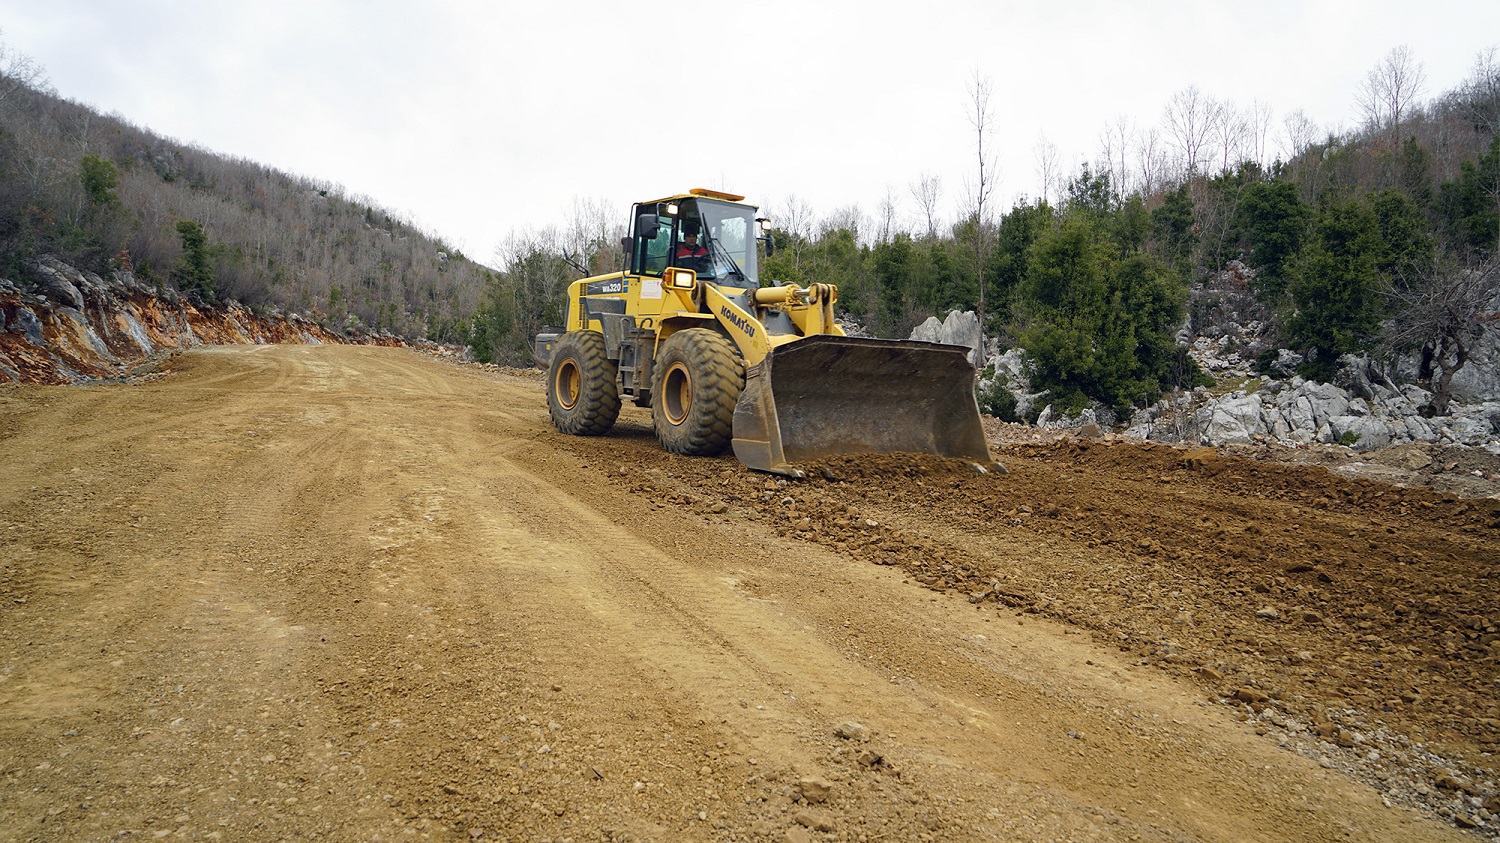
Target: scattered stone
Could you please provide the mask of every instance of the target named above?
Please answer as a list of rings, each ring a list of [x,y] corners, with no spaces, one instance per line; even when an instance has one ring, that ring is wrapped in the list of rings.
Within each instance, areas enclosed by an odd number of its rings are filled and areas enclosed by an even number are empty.
[[[793,817],[794,822],[801,826],[821,832],[833,831],[834,827],[832,819],[828,816],[820,813],[808,811],[799,811]]]
[[[1445,772],[1438,775],[1434,780],[1434,784],[1441,789],[1455,791],[1469,791],[1469,785],[1451,772]]]
[[[1191,469],[1200,469],[1211,465],[1219,459],[1217,449],[1210,447],[1190,449],[1181,457],[1181,464],[1185,467]]]
[[[832,789],[832,784],[826,780],[818,777],[806,777],[799,780],[799,789],[803,799],[811,803],[820,803],[826,801]]]
[[[799,827],[794,827],[786,831],[783,838],[784,843],[812,843],[813,839],[806,829]]]
[[[862,742],[867,742],[870,738],[869,729],[856,722],[848,722],[837,726],[833,733],[838,737],[847,740],[856,740]]]
[[[1270,700],[1268,695],[1256,689],[1248,687],[1241,687],[1234,692],[1233,698],[1241,702],[1248,704],[1264,703]]]
[[[1197,672],[1202,679],[1212,682],[1220,681],[1224,678],[1222,673],[1211,667],[1205,666],[1199,668]]]
[[[1277,620],[1281,617],[1278,610],[1271,606],[1267,606],[1260,609],[1255,613],[1258,618],[1269,620]]]

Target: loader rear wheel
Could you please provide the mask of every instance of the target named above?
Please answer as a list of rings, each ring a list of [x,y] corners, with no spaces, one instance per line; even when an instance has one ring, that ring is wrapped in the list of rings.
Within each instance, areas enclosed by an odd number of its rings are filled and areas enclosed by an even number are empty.
[[[693,456],[712,456],[723,452],[731,441],[734,410],[745,380],[744,364],[730,340],[709,329],[691,328],[672,334],[662,345],[654,365],[652,417],[658,438],[665,449],[672,453]]]
[[[548,373],[548,407],[554,426],[562,433],[573,435],[599,435],[608,431],[616,421],[621,407],[617,385],[617,363],[608,358],[603,334],[593,331],[574,331],[563,335],[554,346]]]

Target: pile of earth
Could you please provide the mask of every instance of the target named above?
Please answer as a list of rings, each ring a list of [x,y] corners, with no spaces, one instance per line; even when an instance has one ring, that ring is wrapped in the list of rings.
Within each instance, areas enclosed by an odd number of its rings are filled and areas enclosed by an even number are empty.
[[[1250,457],[1143,442],[1089,440],[1010,425],[1010,437],[991,437],[991,450],[1009,471],[981,473],[968,462],[905,454],[830,458],[810,467],[806,480],[791,480],[746,471],[730,458],[684,459],[657,452],[648,417],[629,408],[607,439],[561,438],[628,491],[705,518],[755,521],[770,531],[826,546],[868,564],[900,567],[915,583],[968,600],[979,610],[1056,619],[1203,688],[1209,699],[1235,707],[1284,744],[1366,779],[1395,799],[1414,801],[1453,819],[1472,809],[1500,813],[1493,753],[1500,742],[1500,612],[1496,611],[1494,549],[1500,542],[1500,502],[1340,475],[1321,466],[1276,462],[1272,450]]]

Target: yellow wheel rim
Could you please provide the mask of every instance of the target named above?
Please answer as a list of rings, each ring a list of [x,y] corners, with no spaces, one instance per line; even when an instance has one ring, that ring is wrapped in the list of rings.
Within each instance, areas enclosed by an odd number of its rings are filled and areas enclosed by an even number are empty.
[[[554,391],[560,406],[566,410],[571,410],[577,403],[581,390],[581,371],[575,360],[569,358],[562,361],[557,370]]]
[[[679,362],[672,365],[668,370],[663,380],[663,393],[661,397],[664,413],[669,423],[675,426],[681,424],[688,418],[692,400],[692,383],[691,374],[685,364]]]

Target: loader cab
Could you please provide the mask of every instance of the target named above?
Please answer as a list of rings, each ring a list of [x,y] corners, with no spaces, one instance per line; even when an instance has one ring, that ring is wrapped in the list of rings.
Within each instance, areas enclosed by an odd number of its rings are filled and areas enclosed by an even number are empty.
[[[634,205],[631,263],[631,273],[660,277],[668,267],[677,266],[693,269],[702,281],[749,289],[759,286],[757,239],[761,231],[754,207],[699,195]]]

